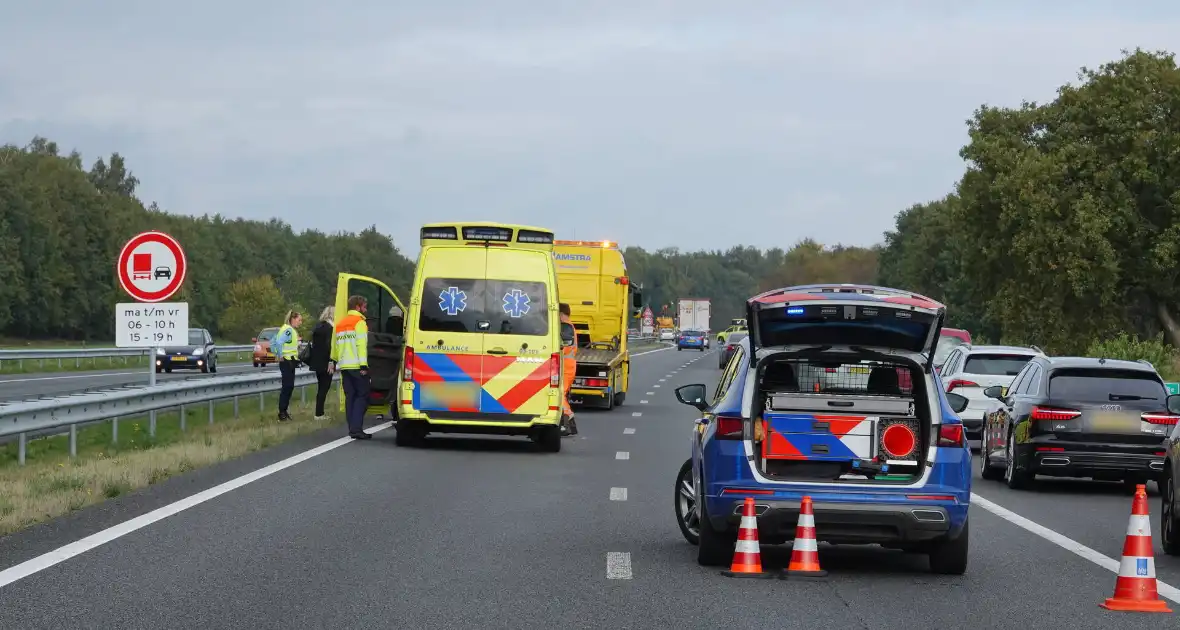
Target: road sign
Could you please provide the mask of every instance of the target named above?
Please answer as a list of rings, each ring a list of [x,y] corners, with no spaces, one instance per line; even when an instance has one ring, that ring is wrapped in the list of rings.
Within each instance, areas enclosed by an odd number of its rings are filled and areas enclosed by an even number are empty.
[[[151,303],[136,302],[116,304],[116,325],[115,346],[121,348],[148,348],[178,345],[188,345],[189,313],[189,304],[185,302]]]
[[[1180,395],[1180,383],[1173,382],[1169,383],[1165,383],[1166,388],[1169,395]]]
[[[173,296],[183,284],[187,270],[186,259],[182,248],[174,238],[162,232],[150,231],[135,236],[125,244],[117,260],[117,274],[122,288],[136,301],[149,303],[160,302]]]

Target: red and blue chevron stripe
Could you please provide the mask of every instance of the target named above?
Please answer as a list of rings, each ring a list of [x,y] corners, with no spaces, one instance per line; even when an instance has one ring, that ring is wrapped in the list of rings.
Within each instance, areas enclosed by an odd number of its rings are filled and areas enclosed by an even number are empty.
[[[414,408],[419,410],[495,414],[536,413],[549,409],[547,399],[542,409],[536,403],[547,396],[546,388],[550,385],[552,365],[549,361],[508,356],[473,355],[438,353],[415,353],[413,369],[414,388],[412,401]],[[431,387],[436,384],[447,384],[449,391],[468,394],[445,397],[422,396],[423,387]]]

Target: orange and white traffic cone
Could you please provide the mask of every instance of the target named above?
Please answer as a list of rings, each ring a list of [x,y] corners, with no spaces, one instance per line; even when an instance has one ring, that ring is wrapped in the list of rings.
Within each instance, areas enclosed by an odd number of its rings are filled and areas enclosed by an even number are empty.
[[[1114,594],[1099,606],[1114,611],[1137,612],[1173,612],[1158,595],[1150,521],[1145,484],[1138,484],[1136,488]]]
[[[733,558],[730,570],[720,572],[728,577],[753,578],[772,578],[773,574],[764,572],[761,563],[757,521],[753,497],[746,497],[743,507],[743,514],[741,520]]]
[[[827,572],[821,569],[818,557],[818,545],[816,537],[813,506],[811,497],[805,495],[802,499],[800,512],[793,544],[790,564],[781,577],[785,579],[797,579],[820,578],[826,576]]]

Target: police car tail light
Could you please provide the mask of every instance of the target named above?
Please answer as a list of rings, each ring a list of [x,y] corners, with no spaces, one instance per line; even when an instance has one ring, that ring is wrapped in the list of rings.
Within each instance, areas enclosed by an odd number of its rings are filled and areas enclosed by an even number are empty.
[[[1045,421],[1066,421],[1074,419],[1080,416],[1082,412],[1075,410],[1036,406],[1031,409],[1030,417],[1032,420]]]
[[[552,353],[550,363],[551,368],[550,387],[560,387],[560,379],[562,370],[561,357],[560,353]]]
[[[412,347],[406,347],[404,357],[403,380],[410,383],[413,379],[413,376],[415,353]]]
[[[939,430],[938,447],[962,447],[964,444],[964,428],[962,424],[941,424]]]
[[[1149,423],[1159,425],[1176,425],[1180,420],[1180,416],[1164,413],[1143,413],[1141,416],[1142,420]]]
[[[744,419],[739,416],[720,415],[715,418],[716,428],[715,435],[717,439],[728,440],[741,440],[743,433]]]

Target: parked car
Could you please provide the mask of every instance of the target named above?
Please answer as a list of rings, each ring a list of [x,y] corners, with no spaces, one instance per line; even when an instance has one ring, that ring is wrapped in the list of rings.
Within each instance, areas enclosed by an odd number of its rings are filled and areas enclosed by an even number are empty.
[[[763,293],[746,302],[752,332],[735,344],[734,352],[711,395],[704,384],[685,385],[676,390],[677,400],[698,410],[690,456],[677,475],[675,510],[682,536],[697,547],[698,564],[723,567],[731,561],[744,499],[752,495],[757,503],[760,537],[764,544],[780,544],[794,539],[801,494],[813,498],[816,539],[833,543],[879,545],[927,555],[934,573],[963,574],[968,563],[971,456],[957,412],[967,407],[967,398],[944,392],[930,368],[934,352],[932,340],[945,315],[945,307],[929,298],[893,289],[855,285],[808,285]],[[800,374],[812,363],[862,365],[872,362],[863,390],[847,393],[815,393],[800,387]],[[899,370],[910,373],[911,393],[902,392]]]
[[[968,407],[959,414],[966,430],[969,444],[974,448],[980,448],[984,415],[993,405],[994,400],[984,395],[984,389],[994,385],[1009,386],[1032,357],[1045,354],[1037,347],[989,346],[974,346],[967,342],[953,349],[939,374],[946,392],[959,394],[969,399]]]
[[[719,359],[719,369],[723,369],[728,364],[734,353],[737,346],[748,334],[744,332],[734,332],[729,335],[729,339],[720,349],[718,353]]]
[[[259,333],[257,337],[252,340],[255,345],[253,352],[253,367],[260,367],[277,362],[274,352],[270,349],[270,344],[278,334],[279,327],[263,328]]]
[[[677,337],[676,344],[678,352],[686,348],[691,349],[696,349],[703,352],[706,345],[706,335],[703,331],[687,330],[683,330]]]
[[[170,373],[175,369],[199,369],[204,373],[216,373],[218,365],[217,349],[212,337],[208,330],[201,328],[192,328],[188,330],[186,343],[158,348],[156,352],[156,373]]]
[[[1180,499],[1177,495],[1176,484],[1180,474],[1180,423],[1170,425],[1170,434],[1165,443],[1166,458],[1163,479],[1159,482],[1161,494],[1161,543],[1166,554],[1180,557],[1180,514],[1177,510],[1180,505]],[[1168,412],[1173,416],[1180,416],[1180,395],[1170,395],[1165,402]]]
[[[999,402],[984,420],[981,475],[988,480],[1003,480],[1011,489],[1025,488],[1038,475],[1124,481],[1129,487],[1164,476],[1166,454],[1165,443],[1180,417],[1171,412],[1164,382],[1151,363],[1098,358],[1037,356],[1030,360],[1008,387],[996,384],[983,390],[985,395]]]

